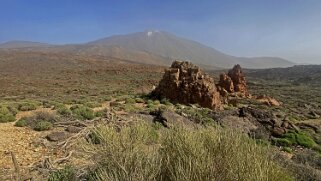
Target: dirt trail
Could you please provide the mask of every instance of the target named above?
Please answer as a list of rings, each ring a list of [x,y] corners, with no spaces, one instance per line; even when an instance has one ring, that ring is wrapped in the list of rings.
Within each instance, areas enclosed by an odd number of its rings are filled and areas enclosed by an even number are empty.
[[[8,173],[12,173],[14,169],[10,152],[13,152],[16,156],[19,166],[23,169],[29,167],[33,163],[40,161],[48,151],[40,144],[36,144],[35,141],[45,132],[37,132],[32,130],[28,128],[15,127],[13,122],[11,123],[1,123],[0,126],[0,178],[4,175],[8,176]],[[17,120],[24,116],[31,115],[33,112],[41,110],[48,110],[41,108],[34,111],[21,112],[16,115]]]

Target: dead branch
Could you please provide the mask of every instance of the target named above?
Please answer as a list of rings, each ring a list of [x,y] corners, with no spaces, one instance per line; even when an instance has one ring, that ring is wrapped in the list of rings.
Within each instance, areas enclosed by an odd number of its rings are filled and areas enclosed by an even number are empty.
[[[10,152],[12,159],[15,169],[15,180],[19,181],[20,179],[20,172],[19,167],[15,154],[12,152]]]
[[[73,152],[74,151],[70,151],[66,157],[58,159],[55,161],[53,162],[56,164],[60,164],[67,160],[72,156]]]

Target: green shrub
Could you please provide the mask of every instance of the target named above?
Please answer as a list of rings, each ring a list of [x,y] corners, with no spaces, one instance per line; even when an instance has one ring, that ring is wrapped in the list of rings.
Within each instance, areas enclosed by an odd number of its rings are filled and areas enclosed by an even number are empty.
[[[7,106],[7,108],[12,115],[15,116],[17,116],[15,115],[19,112],[18,111],[15,107],[11,106]]]
[[[88,180],[154,180],[158,181],[173,180],[173,181],[190,180],[200,181],[205,180],[277,180],[282,181],[293,180],[271,160],[270,155],[271,153],[268,147],[262,147],[246,136],[233,131],[210,127],[193,130],[181,128],[165,129],[155,129],[155,127],[145,124],[137,124],[127,127],[117,128],[113,125],[103,126],[97,128],[96,133],[100,139],[99,145],[91,144],[87,144],[87,149],[96,155],[92,159],[97,167],[93,172],[88,175]]]
[[[71,166],[66,166],[65,168],[51,173],[49,176],[48,181],[75,181],[76,179],[76,174],[75,169]]]
[[[305,134],[301,132],[297,134],[296,137],[297,143],[302,146],[309,148],[311,148],[316,144],[312,138]]]
[[[277,146],[284,146],[289,147],[287,146],[292,146],[294,143],[289,140],[285,138],[275,138],[272,140],[272,144],[276,145]]]
[[[137,97],[139,98],[135,98],[135,102],[138,103],[145,103],[145,100],[143,98]]]
[[[110,96],[105,96],[103,99],[106,101],[111,101],[112,99],[112,97]]]
[[[60,115],[67,116],[71,116],[72,115],[72,111],[68,108],[65,106],[61,107],[60,106],[57,110],[57,111]]]
[[[63,103],[54,102],[52,103],[54,107],[53,108],[54,110],[58,110],[58,109],[66,107]]]
[[[160,101],[161,104],[170,105],[171,105],[171,103],[168,99],[164,98]]]
[[[33,115],[26,117],[21,118],[20,120],[16,122],[15,126],[21,127],[26,126],[31,128],[37,131],[42,131],[51,129],[53,125],[53,123],[60,119],[55,113],[53,113],[45,111],[38,111],[33,114]]]
[[[14,113],[11,112],[7,107],[1,106],[0,107],[0,123],[11,122],[15,121],[15,118]]]
[[[23,102],[25,103],[20,103],[18,106],[18,110],[21,111],[27,111],[36,110],[37,107],[36,104],[28,102]]]
[[[284,151],[288,153],[292,153],[294,151],[289,147],[284,147],[283,146],[282,151]]]
[[[97,102],[88,102],[83,105],[90,108],[101,107],[101,104]]]
[[[26,119],[23,118],[19,120],[15,123],[16,128],[17,127],[23,127],[27,126],[27,122]]]
[[[131,98],[126,98],[125,101],[126,104],[134,104],[136,102],[135,99]]]
[[[207,108],[193,108],[189,106],[176,105],[177,108],[176,111],[179,114],[183,114],[187,115],[190,119],[197,123],[206,124],[211,123],[214,121],[210,113],[213,111]]]
[[[304,133],[302,132],[297,132],[299,133],[292,131],[290,131],[284,135],[283,138],[286,139],[293,144],[299,145],[309,148],[311,148],[316,144],[313,139]]]
[[[42,104],[44,108],[51,108],[53,105],[53,103],[49,101],[45,100],[41,102],[43,103]]]
[[[100,110],[96,112],[95,113],[95,117],[100,117],[107,118],[108,116],[108,110],[107,109],[104,109]]]
[[[79,119],[84,120],[90,120],[94,118],[95,116],[94,111],[90,108],[85,106],[79,105],[75,105],[77,106],[73,106],[69,109],[72,111],[73,115]]]
[[[53,126],[51,122],[45,121],[38,121],[35,126],[34,129],[36,131],[41,131],[50,130],[52,127]]]

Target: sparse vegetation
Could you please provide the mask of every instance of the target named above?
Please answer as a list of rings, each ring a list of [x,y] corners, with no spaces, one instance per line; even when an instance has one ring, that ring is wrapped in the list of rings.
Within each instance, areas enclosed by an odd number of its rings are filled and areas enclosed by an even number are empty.
[[[205,128],[199,130],[169,129],[164,129],[160,123],[152,124],[152,126],[142,125],[135,127],[126,126],[108,127],[101,127],[87,137],[90,148],[94,150],[97,165],[93,166],[87,178],[112,180],[116,178],[122,179],[151,180],[185,180],[190,179],[199,180],[203,179],[222,180],[282,180],[291,179],[286,172],[270,160],[269,155],[273,152],[265,146],[270,145],[270,139],[256,140],[257,144],[252,140],[238,133],[209,126],[207,123],[215,123],[215,111],[201,108],[196,105],[174,105],[165,99],[159,100],[152,100],[147,94],[152,86],[157,84],[162,75],[163,68],[141,65],[108,63],[97,60],[94,65],[88,63],[89,57],[78,57],[76,61],[72,56],[67,55],[37,54],[21,53],[17,52],[17,59],[10,60],[10,67],[6,60],[11,57],[5,53],[0,55],[0,65],[2,73],[8,76],[0,76],[1,83],[13,86],[0,86],[0,122],[15,121],[15,116],[19,110],[19,116],[26,115],[14,124],[18,127],[31,127],[26,131],[51,129],[58,130],[53,125],[58,120],[67,117],[83,120],[98,117],[107,117],[113,112],[142,114],[149,118],[153,118],[148,113],[155,110],[165,108],[175,112],[197,123],[207,124]],[[283,79],[277,82],[258,77],[254,76],[248,77],[250,94],[257,95],[267,94],[274,97],[285,105],[280,107],[271,107],[261,104],[257,101],[239,100],[237,105],[231,104],[223,107],[231,112],[239,107],[248,106],[277,113],[279,121],[287,117],[291,123],[295,124],[313,119],[312,126],[303,128],[298,126],[299,132],[290,132],[277,138],[272,137],[272,144],[282,147],[275,149],[290,153],[294,157],[288,161],[282,160],[281,163],[285,163],[284,167],[292,171],[296,177],[302,180],[317,180],[320,169],[320,159],[315,154],[319,155],[321,151],[321,136],[316,129],[319,125],[320,116],[321,90],[319,83],[307,86],[303,83],[295,83]],[[71,166],[50,174],[50,180],[73,180],[78,168]],[[40,113],[30,114],[38,108],[48,108],[45,114]],[[21,66],[28,67],[29,63],[40,71],[27,68],[20,74]],[[312,151],[306,154],[299,153],[306,150]],[[297,166],[294,170],[290,162]],[[36,62],[39,57],[44,61]],[[320,79],[312,79],[316,82]],[[60,63],[51,64],[56,61]],[[49,134],[45,132],[39,134]]]
[[[63,116],[71,116],[72,115],[72,111],[68,108],[65,106],[60,106],[57,110],[58,113]]]
[[[88,145],[96,154],[97,158],[96,162],[97,168],[88,176],[90,180],[283,180],[291,180],[291,178],[280,168],[271,161],[269,157],[270,154],[267,147],[262,147],[242,134],[216,128],[205,128],[195,131],[186,130],[182,128],[169,129],[158,131],[153,127],[146,124],[140,124],[130,127],[125,127],[118,131],[112,126],[99,126],[95,132],[99,138],[99,146],[92,145]]]
[[[33,103],[29,102],[23,102],[25,103],[20,103],[18,107],[18,110],[21,111],[28,111],[35,110],[37,107],[37,105]]]
[[[53,126],[51,122],[45,121],[39,120],[41,121],[38,121],[35,125],[33,129],[36,131],[43,131],[50,130]]]
[[[76,180],[76,174],[74,168],[71,166],[69,165],[65,167],[65,168],[54,172],[49,175],[48,181],[72,181]]]
[[[44,111],[38,111],[33,114],[33,115],[26,117],[24,117],[19,120],[15,123],[15,126],[20,127],[24,127],[26,126],[31,128],[37,131],[43,131],[51,129],[53,125],[51,125],[59,119],[59,117],[53,113]]]
[[[74,116],[79,119],[84,120],[88,119],[89,120],[94,118],[95,116],[94,112],[91,108],[81,105],[76,105],[74,106],[73,106],[69,109],[72,111],[73,115]]]
[[[19,127],[23,127],[27,126],[27,120],[24,118],[22,118],[18,120],[15,124],[15,126]]]
[[[15,116],[16,112],[11,111],[13,110],[9,111],[11,110],[7,108],[9,107],[0,106],[0,123],[11,122],[15,121]]]

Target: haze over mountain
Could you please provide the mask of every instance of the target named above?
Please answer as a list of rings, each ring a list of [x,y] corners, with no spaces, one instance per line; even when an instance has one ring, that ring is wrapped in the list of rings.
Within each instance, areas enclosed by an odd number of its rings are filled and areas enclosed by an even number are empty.
[[[47,44],[30,42],[11,42],[0,45],[0,48],[27,50],[37,51],[54,52],[73,53],[83,55],[95,55],[113,57],[132,61],[142,63],[161,65],[167,65],[174,59],[190,60],[192,62],[199,65],[220,68],[228,68],[236,64],[239,64],[246,68],[262,68],[285,67],[289,67],[295,64],[282,58],[272,57],[255,57],[249,58],[230,56],[215,49],[201,44],[197,42],[179,37],[167,32],[161,31],[144,31],[146,32],[141,32],[124,35],[118,35],[105,38],[83,44],[51,46]]]
[[[45,43],[36,42],[26,41],[10,41],[2,44],[0,44],[0,48],[19,48],[36,47],[43,47],[50,46],[49,44]]]

